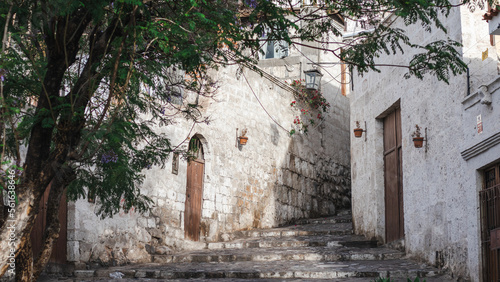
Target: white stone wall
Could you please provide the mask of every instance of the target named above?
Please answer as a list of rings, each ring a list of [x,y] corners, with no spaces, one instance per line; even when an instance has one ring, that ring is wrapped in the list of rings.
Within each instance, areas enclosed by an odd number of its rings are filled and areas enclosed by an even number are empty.
[[[351,96],[351,132],[355,125],[355,121],[367,122],[367,140],[351,137],[352,200],[355,232],[385,241],[385,225],[383,141],[383,118],[386,111],[395,105],[401,107],[402,153],[405,232],[404,245],[409,256],[449,269],[456,275],[479,281],[480,256],[479,249],[480,240],[477,192],[480,188],[477,168],[470,169],[461,155],[461,151],[468,138],[463,131],[463,109],[462,102],[467,93],[467,75],[461,75],[451,78],[448,85],[428,75],[423,80],[403,78],[404,69],[381,67],[381,73],[370,72],[361,77],[355,75],[354,90]],[[471,76],[471,92],[475,92],[481,84],[497,76],[496,61],[496,55],[493,47],[489,49],[489,59],[481,62],[481,53],[489,44],[487,23],[481,19],[482,10],[472,14],[464,7],[454,9],[444,22],[449,31],[447,35],[435,28],[431,34],[425,32],[419,24],[407,27],[397,20],[395,25],[406,30],[411,40],[423,45],[434,40],[450,38],[463,43],[464,61],[469,65]],[[422,127],[422,135],[427,127],[428,150],[414,148],[411,135],[415,130],[416,123]],[[404,55],[382,56],[379,61],[385,64],[406,64],[414,51],[407,50]]]
[[[484,169],[490,165],[500,161],[500,117],[500,112],[498,109],[500,106],[500,77],[497,78],[485,84],[487,86],[486,97],[484,91],[477,91],[465,98],[462,102],[463,111],[462,120],[462,128],[464,136],[464,141],[460,148],[462,157],[466,161],[465,168],[464,186],[472,188],[469,193],[470,201],[480,207],[480,200],[477,192],[483,188],[484,176]],[[469,230],[470,236],[478,238],[477,241],[469,241],[470,254],[469,257],[469,263],[472,273],[481,273],[481,265],[476,263],[482,261],[481,246],[479,241],[481,237],[481,231],[480,210],[478,209],[471,212],[468,218],[473,223],[475,228]],[[481,115],[482,125],[482,133],[478,132],[477,117]]]
[[[177,119],[175,124],[157,128],[170,136],[173,145],[184,144],[194,135],[202,136],[205,156],[205,167],[201,230],[201,242],[220,240],[227,234],[237,230],[272,227],[294,219],[335,214],[337,208],[350,207],[349,111],[349,100],[340,94],[339,84],[332,78],[340,79],[340,64],[328,64],[322,87],[324,94],[332,106],[325,120],[316,128],[310,127],[309,135],[295,134],[291,138],[288,131],[292,128],[294,117],[300,113],[289,105],[295,99],[291,93],[280,88],[254,72],[246,69],[241,77],[236,76],[236,67],[222,68],[213,76],[221,85],[214,99],[200,98],[203,115],[210,117],[210,124],[194,124],[182,118]],[[178,175],[172,174],[171,159],[164,168],[154,167],[145,171],[147,177],[141,190],[155,202],[151,212],[143,215],[135,214],[120,214],[111,219],[99,220],[93,213],[94,205],[82,200],[70,205],[69,244],[70,249],[69,260],[78,263],[120,264],[124,263],[150,261],[150,253],[160,253],[171,250],[202,247],[201,245],[184,240],[184,214],[187,162],[181,158]],[[308,62],[297,50],[292,50],[290,58],[260,61],[259,67],[282,80],[299,79]],[[248,128],[248,143],[244,146],[237,146],[236,133]],[[333,60],[331,56],[314,51],[317,60],[324,61]]]

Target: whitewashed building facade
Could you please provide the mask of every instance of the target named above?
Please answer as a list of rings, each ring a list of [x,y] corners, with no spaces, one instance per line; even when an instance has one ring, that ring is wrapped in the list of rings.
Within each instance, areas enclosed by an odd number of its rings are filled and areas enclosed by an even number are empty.
[[[428,75],[423,80],[402,78],[406,70],[401,68],[381,67],[381,73],[371,72],[362,76],[354,75],[354,90],[350,97],[351,109],[351,133],[358,120],[365,131],[362,138],[356,138],[351,134],[352,206],[355,232],[405,249],[408,256],[450,270],[454,276],[475,281],[497,281],[499,265],[497,243],[492,239],[499,227],[500,207],[498,202],[499,186],[498,165],[500,161],[500,86],[497,66],[498,61],[494,37],[490,38],[487,21],[482,20],[483,11],[470,12],[466,7],[453,8],[448,18],[443,20],[449,34],[435,29],[429,34],[418,24],[407,27],[396,19],[394,25],[406,30],[411,40],[422,45],[435,40],[448,38],[463,43],[462,55],[469,68],[469,73],[450,78],[449,85]],[[407,64],[413,51],[408,49],[404,55],[382,56],[378,61],[388,65]],[[416,148],[413,141],[417,124],[424,141],[422,148]]]

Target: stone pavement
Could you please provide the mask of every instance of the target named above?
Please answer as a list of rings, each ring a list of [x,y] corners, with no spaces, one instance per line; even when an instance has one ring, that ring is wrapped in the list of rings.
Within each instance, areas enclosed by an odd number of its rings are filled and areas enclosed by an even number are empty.
[[[171,255],[153,255],[151,264],[131,265],[90,270],[76,270],[71,278],[43,276],[39,281],[158,281],[162,280],[177,281],[312,281],[315,280],[353,282],[375,281],[376,277],[389,277],[397,281],[404,281],[408,278],[423,277],[428,282],[455,281],[439,270],[404,258],[403,252],[381,246],[377,246],[377,242],[368,240],[361,236],[352,235],[351,213],[345,212],[339,216],[323,219],[302,220],[296,224],[279,228],[243,231],[223,236],[228,241],[206,243],[203,250],[179,252]]]

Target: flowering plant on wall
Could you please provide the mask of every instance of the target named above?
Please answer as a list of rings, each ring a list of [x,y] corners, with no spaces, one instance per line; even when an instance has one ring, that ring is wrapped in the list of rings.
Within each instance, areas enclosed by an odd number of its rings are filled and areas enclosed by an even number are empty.
[[[300,115],[296,116],[293,121],[294,127],[290,132],[291,136],[298,130],[307,133],[309,125],[313,125],[324,119],[324,113],[326,113],[330,107],[330,105],[319,90],[306,89],[305,85],[305,79],[294,80],[289,84],[296,90],[294,93],[296,100],[291,102],[290,106],[295,108],[300,109]]]

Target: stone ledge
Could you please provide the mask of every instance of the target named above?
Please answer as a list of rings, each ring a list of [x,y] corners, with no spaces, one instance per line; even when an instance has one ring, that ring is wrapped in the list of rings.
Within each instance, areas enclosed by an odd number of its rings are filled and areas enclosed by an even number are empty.
[[[136,266],[132,265],[125,267],[114,268],[121,272],[124,268],[137,269],[135,278],[143,279],[147,278],[154,279],[219,279],[223,278],[238,279],[293,279],[336,279],[340,278],[387,277],[401,279],[405,279],[409,277],[435,278],[427,281],[438,281],[442,282],[455,281],[448,277],[440,270],[404,260],[389,260],[385,261],[354,261],[350,263],[344,262],[323,262],[307,261],[285,262],[236,262],[229,264],[197,263],[188,263],[165,265],[153,264]]]
[[[466,149],[461,152],[462,157],[467,161],[480,154],[495,146],[500,143],[500,132],[498,132],[476,144]]]
[[[473,93],[472,94],[467,96],[462,100],[462,104],[464,108],[464,110],[466,110],[474,106],[482,101],[484,97],[484,94],[479,90],[478,90]],[[487,91],[492,95],[496,93],[499,88],[500,90],[500,76],[499,76],[494,79],[482,85],[487,87]]]
[[[90,278],[95,276],[95,271],[93,270],[75,270],[73,273],[76,278]]]

